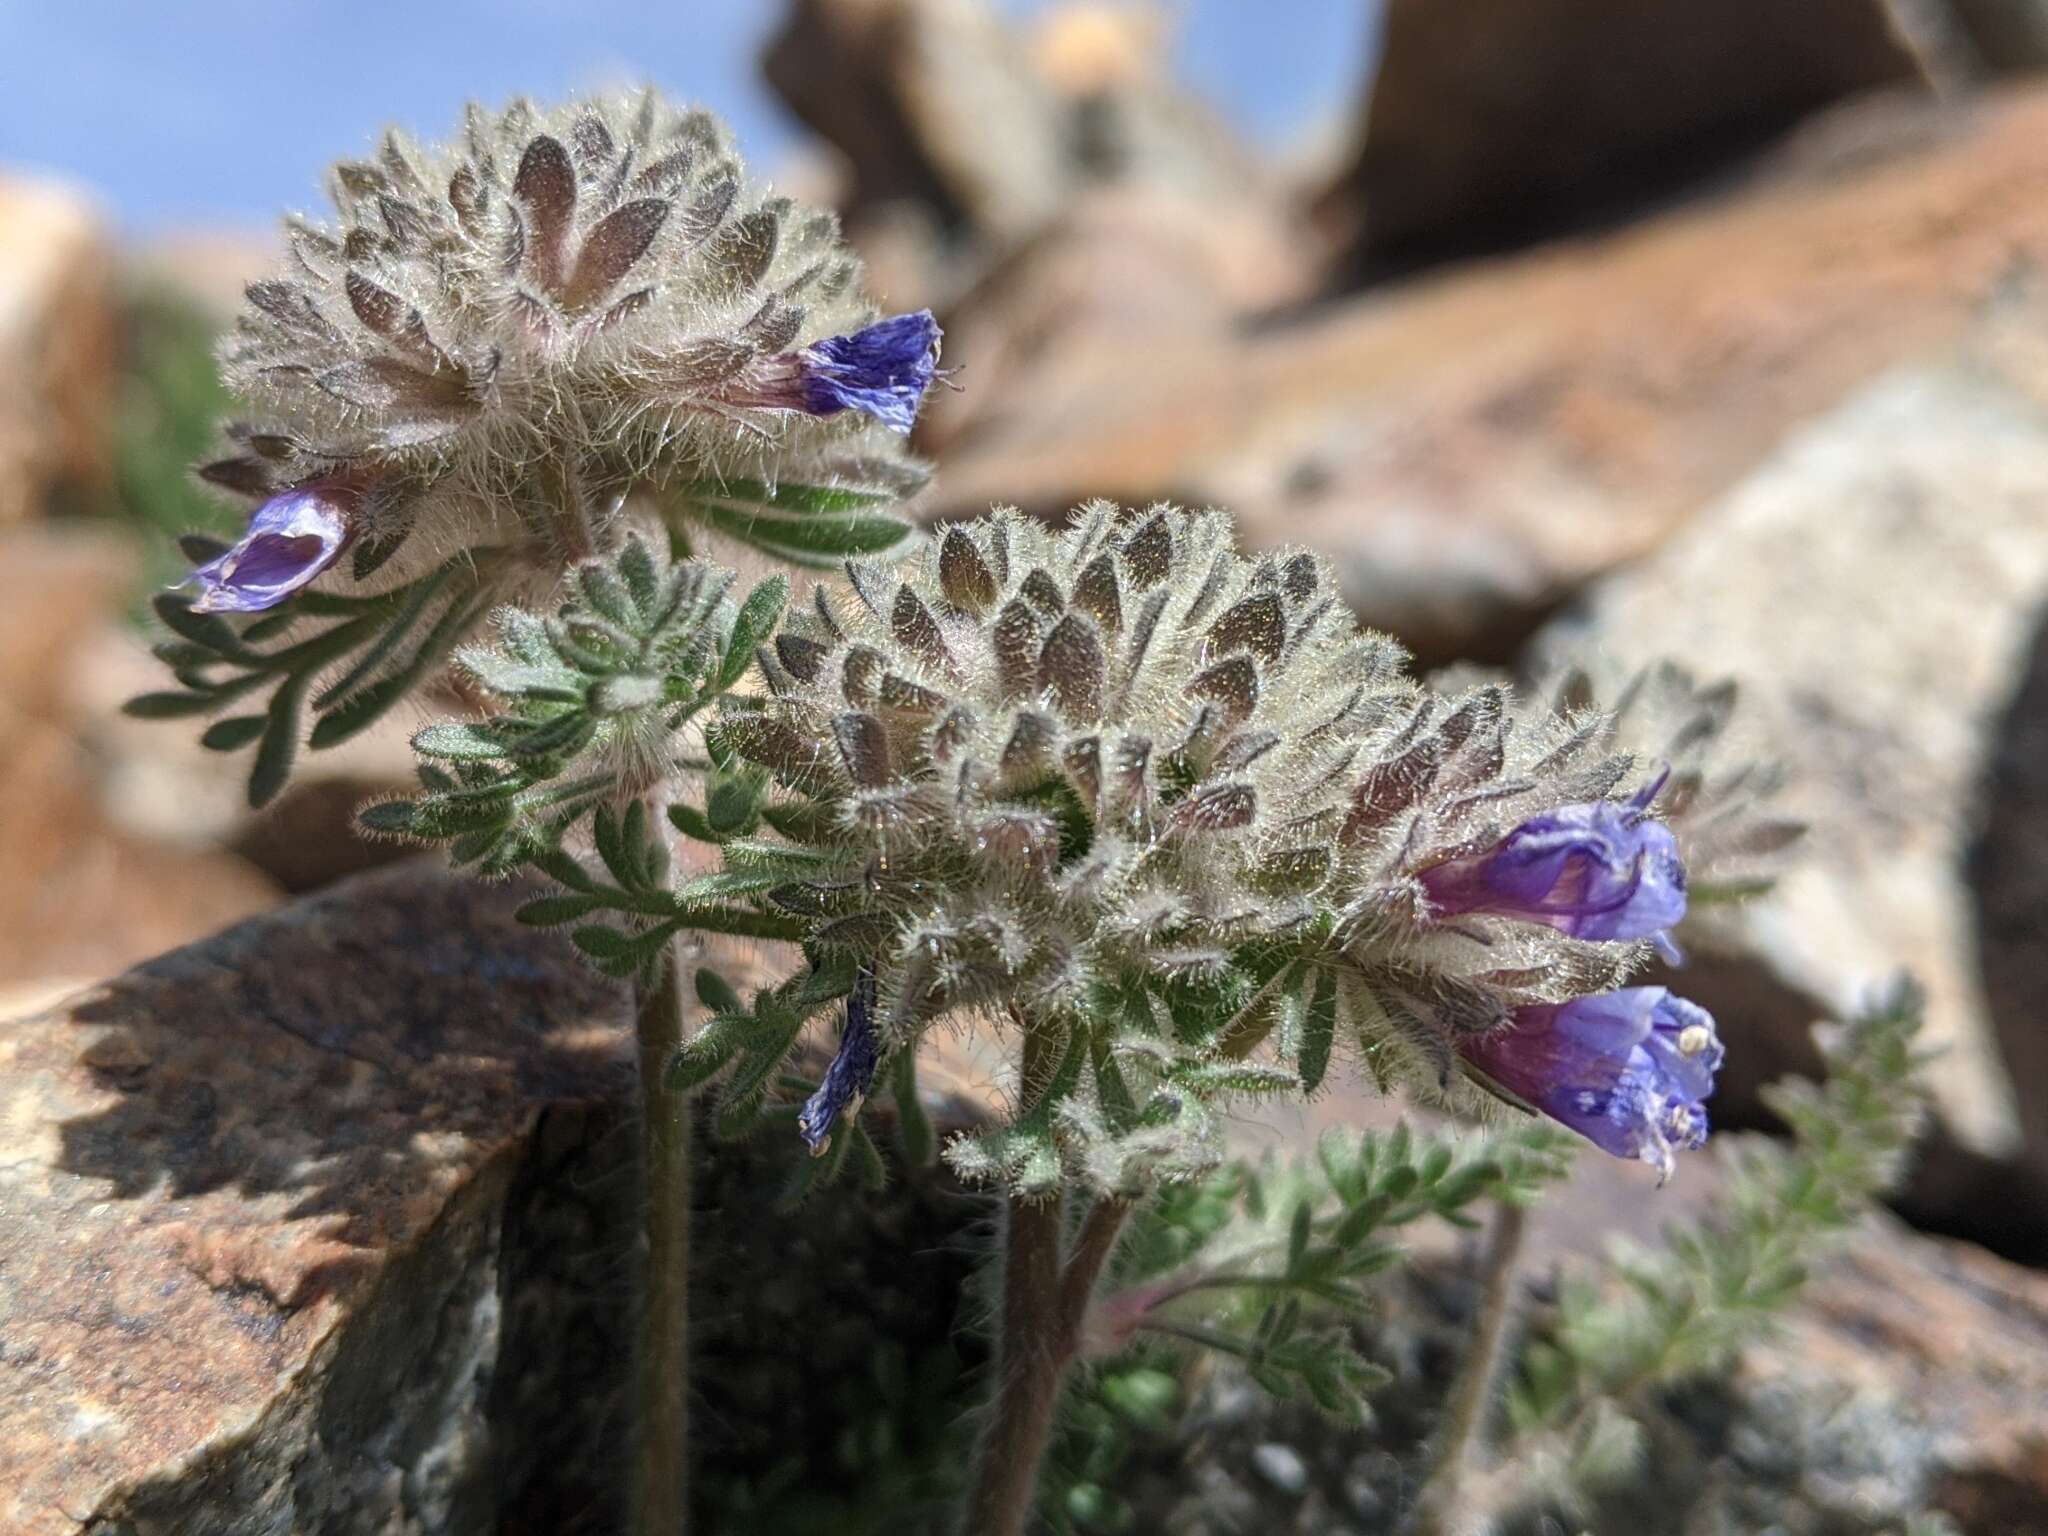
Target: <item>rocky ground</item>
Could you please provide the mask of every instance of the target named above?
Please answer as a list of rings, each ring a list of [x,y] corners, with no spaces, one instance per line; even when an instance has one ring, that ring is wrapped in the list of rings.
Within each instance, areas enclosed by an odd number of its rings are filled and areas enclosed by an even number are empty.
[[[1230,505],[1253,545],[1308,541],[1337,558],[1361,613],[1436,664],[1477,661],[1543,676],[1567,656],[1615,678],[1663,655],[1737,683],[1750,740],[1790,769],[1786,805],[1812,825],[1803,857],[1771,898],[1699,938],[1684,987],[1714,1007],[1732,1047],[1721,1120],[1764,1125],[1758,1085],[1813,1061],[1808,1028],[1906,966],[1929,988],[1937,1120],[1898,1210],[1830,1262],[1785,1331],[1727,1378],[1670,1394],[1649,1472],[1610,1508],[1527,1511],[1528,1531],[1876,1533],[1930,1507],[1985,1535],[2047,1528],[2048,1158],[2048,873],[2048,82],[2048,7],[2031,0],[1853,0],[1699,8],[1672,0],[1391,0],[1378,87],[1338,143],[1284,165],[1261,161],[1172,79],[1148,12],[1070,4],[1024,28],[964,0],[795,0],[764,64],[769,80],[836,151],[833,194],[893,307],[938,307],[963,389],[935,400],[919,439],[938,464],[933,519],[1009,501],[1050,517],[1091,494]],[[309,759],[306,783],[261,819],[244,810],[233,766],[117,709],[153,667],[131,618],[167,532],[209,515],[176,474],[209,430],[202,338],[265,251],[218,235],[122,250],[85,192],[0,172],[0,614],[0,1531],[603,1531],[626,1175],[619,1002],[552,941],[509,924],[510,892],[473,892],[417,865],[326,887],[384,857],[348,834],[352,806],[407,774],[404,724]],[[758,1230],[786,1151],[719,1152],[701,1215],[731,1283],[702,1314],[719,1511],[766,1530],[905,1528],[938,1498],[979,1357],[954,1308],[980,1206],[928,1176]],[[1136,1436],[1121,1486],[1152,1530],[1378,1532],[1397,1527],[1468,1301],[1466,1253],[1446,1236],[1365,1339],[1400,1371],[1377,1425],[1360,1435],[1273,1413],[1225,1373],[1194,1379],[1178,1436]],[[1591,1184],[1549,1216],[1561,1263],[1658,1212],[1635,1186]],[[1315,1107],[1320,1122],[1384,1114],[1355,1084]],[[945,1113],[972,1115],[971,1051]]]

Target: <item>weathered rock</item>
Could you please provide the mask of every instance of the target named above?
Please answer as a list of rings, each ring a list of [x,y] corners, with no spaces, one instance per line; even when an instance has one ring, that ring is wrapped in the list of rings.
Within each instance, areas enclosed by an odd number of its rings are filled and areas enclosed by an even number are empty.
[[[2038,872],[2023,865],[2043,805],[2038,768],[2025,745],[2043,729],[2040,686],[2024,683],[2048,618],[2048,361],[2037,307],[2016,302],[1987,319],[1982,342],[1948,362],[1888,374],[1812,425],[1653,559],[1597,588],[1583,609],[1543,635],[1537,652],[1550,658],[1592,649],[1628,666],[1665,653],[1704,674],[1736,677],[1751,724],[1791,771],[1783,808],[1812,824],[1803,853],[1769,898],[1735,919],[1736,936],[1677,983],[1717,1011],[1741,1073],[1771,1075],[1804,1056],[1807,1019],[1840,1012],[1888,975],[1908,969],[1929,989],[1928,1043],[1941,1049],[1930,1070],[1942,1125],[1965,1150],[2016,1169],[1976,1193],[1985,1238],[2039,1251],[2048,1229],[2048,1114],[2031,1088],[2044,1066],[2037,1007],[2048,972]],[[1988,1006],[1986,964],[1997,954],[2003,1010]],[[1999,832],[1973,872],[1972,852],[1987,829]],[[1957,1176],[1932,1157],[1931,1177]]]
[[[897,308],[920,302],[947,308],[980,269],[1051,226],[1077,199],[1104,185],[1133,189],[1143,198],[1191,204],[1241,242],[1248,226],[1285,279],[1260,269],[1227,295],[1242,308],[1271,303],[1307,286],[1313,265],[1274,179],[1209,109],[1170,79],[1165,65],[1165,15],[1141,8],[1072,4],[1055,7],[1026,32],[981,0],[798,0],[763,59],[767,78],[794,111],[843,153],[852,177],[841,205],[854,241],[873,256],[881,289]]]
[[[2030,72],[2048,68],[2048,7],[2039,0],[1939,0],[1940,7],[1950,15],[1976,61],[1984,67],[1997,72]]]
[[[59,184],[0,174],[0,377],[8,382],[0,394],[0,525],[37,511],[54,490],[95,491],[104,486],[108,472],[108,423],[114,383],[114,317],[109,244],[99,215],[80,193]]]
[[[1725,0],[1708,8],[1675,0],[1389,0],[1355,160],[1323,202],[1328,219],[1354,225],[1350,261],[1355,267],[1419,252],[1499,248],[1664,194],[1743,154],[1816,108],[1856,92],[1919,79],[1917,60],[1892,27],[1883,0],[1816,0],[1790,7],[1773,0]]]
[[[798,0],[762,59],[766,78],[800,118],[847,155],[855,179],[847,212],[856,219],[866,207],[904,199],[929,204],[947,224],[985,232],[1000,242],[1030,231],[1057,208],[1069,189],[1070,168],[1062,141],[1063,113],[1054,93],[1032,67],[1028,52],[992,8],[966,0]]]
[[[1301,245],[1266,208],[1243,203],[1212,206],[1173,194],[1105,187],[1078,195],[1040,230],[993,264],[946,312],[946,356],[964,361],[961,390],[935,393],[920,416],[919,447],[944,459],[985,430],[1001,434],[1013,418],[1038,421],[1065,400],[1147,372],[1157,349],[1204,343],[1219,350],[1236,345],[1238,317],[1297,299],[1308,291],[1312,276]]]
[[[390,1532],[483,1530],[473,1511],[496,1501],[490,1420],[512,1336],[553,1306],[590,1313],[590,1298],[526,1296],[507,1238],[507,1192],[564,1157],[536,1128],[544,1114],[577,1114],[621,1096],[622,1013],[612,989],[579,969],[560,941],[518,927],[509,914],[521,893],[403,872],[250,924],[142,967],[0,1037],[7,1151],[0,1163],[0,1219],[9,1259],[0,1280],[0,1528],[25,1536],[44,1531],[266,1532],[324,1528]]]
[[[521,884],[478,884],[416,864],[366,877],[145,965],[0,1032],[0,1530],[14,1536],[94,1530],[113,1536],[277,1536],[311,1530],[402,1536],[608,1536],[617,1530],[633,1215],[632,1044],[624,994],[583,966],[564,938],[516,923]],[[968,1401],[979,1349],[955,1331],[980,1206],[937,1170],[896,1169],[881,1196],[844,1184],[800,1214],[774,1206],[806,1152],[789,1131],[700,1148],[697,1161],[698,1503],[710,1529],[781,1529],[785,1511],[871,1496],[884,1475],[931,1477]],[[771,953],[721,951],[719,970],[743,990],[770,980]],[[967,1123],[974,1110],[937,1082],[924,1095],[941,1134]]]
[[[81,654],[130,589],[134,552],[113,537],[38,524],[8,529],[0,539],[0,780],[0,982],[48,986],[90,980],[275,904],[277,889],[248,864],[212,849],[141,835],[111,816],[104,796],[106,760],[92,745],[77,710]]]
[[[1830,159],[1614,234],[1388,288],[1250,335],[1159,335],[1119,359],[1084,350],[1056,387],[1010,397],[950,453],[936,488],[935,515],[960,516],[1005,501],[1054,517],[1092,494],[1139,502],[1162,495],[1232,507],[1254,545],[1304,541],[1333,555],[1362,614],[1430,655],[1507,655],[1554,604],[1598,573],[1645,553],[1748,472],[1788,432],[1891,365],[1947,347],[2024,263],[2048,261],[2048,201],[2015,192],[2048,177],[2048,94],[2025,92],[1939,113],[1909,102],[1878,115],[1905,128],[1888,135],[1870,125]]]

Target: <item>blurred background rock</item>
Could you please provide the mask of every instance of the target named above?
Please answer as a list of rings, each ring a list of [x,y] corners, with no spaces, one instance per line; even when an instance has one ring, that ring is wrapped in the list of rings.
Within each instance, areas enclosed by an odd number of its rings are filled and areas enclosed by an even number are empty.
[[[1733,675],[1814,830],[1800,871],[1696,955],[1685,985],[1716,1008],[1731,1046],[1722,1121],[1761,1124],[1756,1085],[1811,1058],[1807,1027],[1906,963],[1929,985],[1940,1116],[1902,1213],[2027,1265],[2048,1260],[2048,78],[2048,0],[1294,0],[1278,4],[801,0],[666,7],[313,5],[285,20],[228,3],[103,9],[0,2],[0,1014],[14,1014],[378,860],[347,828],[353,805],[409,773],[405,722],[315,757],[287,800],[259,819],[241,809],[239,774],[176,728],[123,720],[117,706],[152,676],[137,618],[148,591],[179,574],[168,535],[223,524],[185,473],[225,409],[207,354],[243,283],[266,266],[275,211],[316,205],[319,170],[396,118],[438,132],[462,99],[648,78],[730,114],[752,159],[792,190],[837,204],[891,308],[936,307],[961,388],[931,400],[918,439],[940,468],[925,510],[937,521],[1008,501],[1050,517],[1091,495],[1229,505],[1253,545],[1306,541],[1337,559],[1361,613],[1435,665],[1471,660],[1529,670],[1588,647],[1619,673],[1670,652],[1705,676]],[[2048,1506],[2048,1441],[2002,1462]],[[1318,1122],[1378,1112],[1356,1088],[1318,1106]],[[2037,1289],[2024,1350],[2045,1351]]]

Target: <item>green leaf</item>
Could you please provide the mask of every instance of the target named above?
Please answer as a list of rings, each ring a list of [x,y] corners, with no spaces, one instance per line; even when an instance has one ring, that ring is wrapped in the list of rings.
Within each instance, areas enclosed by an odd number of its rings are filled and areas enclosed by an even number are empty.
[[[713,785],[707,798],[706,818],[716,840],[744,834],[758,822],[759,788],[740,778],[725,778]]]
[[[478,606],[456,603],[438,621],[402,668],[351,694],[343,703],[320,717],[313,730],[310,745],[315,751],[331,747],[362,731],[400,700],[428,670],[438,665],[478,614]]]
[[[207,713],[219,706],[221,699],[212,693],[162,691],[143,694],[129,699],[122,705],[122,712],[134,718],[145,719],[171,719]]]
[[[694,986],[700,1003],[715,1014],[739,1014],[746,1010],[739,995],[719,972],[707,966],[700,966],[696,972]]]
[[[1313,1211],[1310,1201],[1304,1199],[1297,1202],[1290,1223],[1287,1271],[1290,1275],[1298,1272],[1307,1253],[1312,1233]]]
[[[560,848],[546,848],[534,854],[532,863],[558,884],[572,891],[592,892],[596,889],[591,877],[576,858]]]
[[[677,488],[677,494],[690,499],[750,504],[805,514],[823,514],[857,512],[885,506],[901,498],[895,490],[889,488],[818,485],[782,479],[771,485],[758,480],[736,479],[690,481]]]
[[[253,742],[265,729],[266,717],[261,714],[225,718],[213,723],[200,737],[201,745],[210,750],[226,752],[237,750]]]
[[[412,745],[415,751],[424,756],[454,761],[498,759],[506,755],[504,740],[493,725],[450,722],[430,725],[413,734]]]
[[[1304,1092],[1315,1093],[1325,1077],[1331,1056],[1336,1028],[1336,982],[1333,971],[1319,965],[1315,969],[1310,1002],[1305,1021],[1298,1058],[1299,1075]]]
[[[600,897],[585,895],[560,895],[539,898],[525,903],[515,913],[516,920],[525,925],[539,927],[555,927],[579,920],[606,905]]]
[[[893,549],[909,537],[913,530],[909,521],[892,515],[820,516],[798,519],[702,502],[692,510],[715,530],[797,565],[817,569],[832,569],[849,556],[881,554]]]
[[[720,1020],[714,1020],[680,1048],[669,1064],[666,1081],[672,1091],[682,1092],[696,1088],[713,1077],[729,1063],[737,1051],[737,1044],[720,1027]]]
[[[679,832],[693,840],[708,843],[716,843],[722,840],[713,830],[704,814],[686,803],[678,802],[669,805],[667,812],[669,819]]]
[[[281,685],[272,697],[247,785],[247,799],[251,808],[260,809],[272,801],[283,789],[297,752],[301,722],[301,695],[304,679],[293,678]]]
[[[584,565],[579,573],[578,582],[585,601],[597,614],[628,633],[637,633],[644,623],[644,618],[625,583],[611,571],[598,563]]]
[[[168,628],[185,640],[220,655],[235,659],[245,658],[248,654],[228,623],[216,614],[204,614],[193,611],[191,598],[175,593],[164,593],[155,598],[152,605],[157,615]]]
[[[936,1137],[917,1088],[915,1042],[898,1049],[890,1067],[891,1095],[896,1111],[897,1124],[906,1162],[913,1167],[929,1166],[933,1161],[936,1151]]]
[[[742,604],[727,642],[714,686],[720,690],[728,689],[745,672],[757,649],[773,632],[787,604],[790,582],[778,573],[756,585]]]
[[[639,609],[648,615],[656,612],[660,605],[660,574],[651,552],[645,543],[636,535],[627,538],[617,558],[617,568]]]
[[[417,808],[414,802],[406,800],[391,800],[363,806],[357,813],[357,823],[366,830],[375,833],[409,836],[414,835],[414,824]]]

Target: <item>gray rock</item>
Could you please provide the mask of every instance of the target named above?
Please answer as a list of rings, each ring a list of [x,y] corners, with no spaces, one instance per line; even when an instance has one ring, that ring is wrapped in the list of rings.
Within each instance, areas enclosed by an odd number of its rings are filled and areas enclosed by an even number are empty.
[[[1584,606],[1538,639],[1538,656],[1603,655],[1620,667],[1666,654],[1706,675],[1737,678],[1751,725],[1791,773],[1781,809],[1812,824],[1805,850],[1771,896],[1737,917],[1729,937],[1674,982],[1719,1011],[1738,1085],[1803,1061],[1808,1020],[1843,1011],[1887,976],[1908,969],[1928,987],[1933,1086],[1943,1127],[1983,1177],[2002,1165],[2028,1177],[1987,1189],[1985,1239],[2031,1250],[2048,1224],[2048,1168],[2048,1107],[2028,1088],[2048,1064],[2037,1020],[2048,964],[2038,863],[2044,795],[2037,744],[2048,708],[2038,676],[2048,590],[2048,360],[2031,355],[2040,315],[2018,302],[1989,317],[1977,341],[1951,360],[1889,374],[1810,425],[1656,556],[1596,587]],[[1936,1158],[1930,1176],[1962,1177]]]
[[[1267,1483],[1279,1492],[1296,1497],[1302,1496],[1308,1489],[1308,1470],[1300,1455],[1290,1446],[1277,1442],[1267,1442],[1252,1448],[1251,1459],[1252,1467]]]
[[[1938,8],[1946,10],[1976,61],[1989,70],[2002,73],[2033,72],[2048,67],[2048,5],[2039,0],[1940,0]]]

